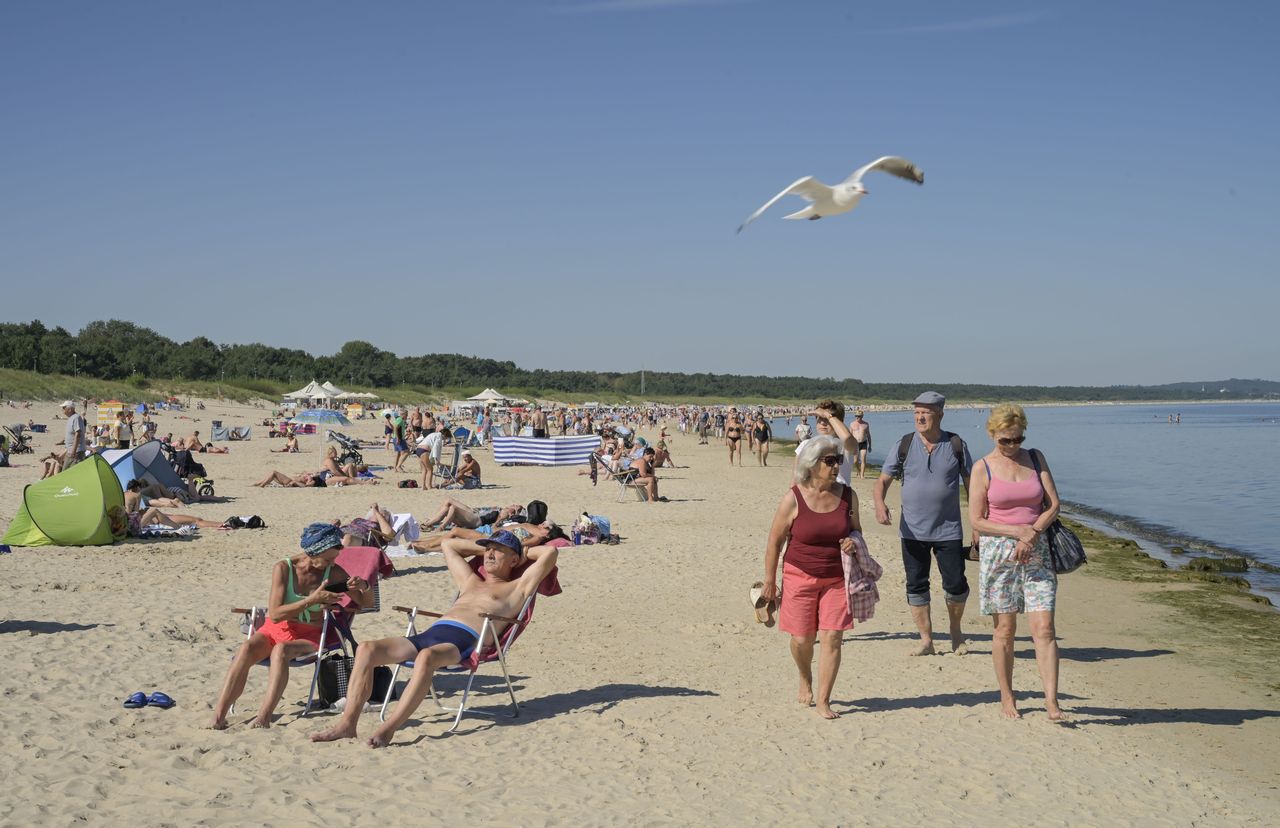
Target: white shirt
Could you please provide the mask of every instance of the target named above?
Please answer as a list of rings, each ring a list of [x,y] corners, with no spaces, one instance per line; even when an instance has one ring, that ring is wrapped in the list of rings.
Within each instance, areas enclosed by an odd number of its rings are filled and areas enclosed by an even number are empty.
[[[440,459],[443,442],[443,436],[441,432],[432,431],[418,440],[417,443],[418,447],[425,449],[429,454],[432,460],[436,461]]]

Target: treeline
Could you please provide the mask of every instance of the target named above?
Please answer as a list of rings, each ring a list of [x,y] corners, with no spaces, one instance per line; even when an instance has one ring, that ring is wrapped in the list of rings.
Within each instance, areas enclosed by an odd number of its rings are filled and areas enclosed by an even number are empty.
[[[93,321],[75,335],[60,327],[48,328],[37,320],[29,323],[0,323],[0,367],[114,380],[264,380],[301,385],[314,378],[364,387],[389,388],[402,385],[445,388],[515,388],[548,395],[613,393],[641,397],[641,373],[525,370],[514,363],[453,354],[434,354],[401,357],[360,340],[348,342],[333,356],[313,356],[304,351],[253,344],[217,344],[202,335],[180,343],[127,321]],[[1079,401],[1129,401],[1203,398],[1197,388],[1167,386],[1051,387],[928,383],[865,383],[856,379],[751,376],[701,373],[645,372],[643,396],[669,398],[715,397],[738,398],[814,399],[823,397],[870,402],[911,400],[927,385],[956,400]]]

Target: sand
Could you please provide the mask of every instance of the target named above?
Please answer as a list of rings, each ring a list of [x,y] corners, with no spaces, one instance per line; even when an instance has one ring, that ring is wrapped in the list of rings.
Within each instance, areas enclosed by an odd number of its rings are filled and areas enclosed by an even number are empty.
[[[971,654],[906,658],[912,637],[895,534],[870,520],[870,480],[856,483],[872,553],[886,567],[876,617],[847,635],[833,705],[843,718],[828,723],[795,702],[796,680],[784,634],[756,623],[747,601],[748,586],[761,577],[765,534],[776,502],[789,485],[790,456],[768,468],[727,466],[724,448],[677,436],[671,448],[682,468],[664,471],[661,485],[671,504],[615,503],[615,488],[594,487],[574,469],[497,468],[479,453],[490,489],[460,495],[471,504],[545,500],[562,523],[584,510],[612,517],[621,545],[567,549],[561,558],[562,595],[540,602],[534,625],[511,654],[523,711],[518,720],[467,718],[455,735],[427,702],[388,750],[372,752],[358,740],[316,746],[306,737],[333,719],[295,716],[309,675],[295,670],[273,729],[248,729],[267,671],[255,669],[228,732],[209,732],[210,707],[240,633],[229,607],[265,600],[271,562],[296,550],[299,527],[312,520],[358,515],[374,500],[400,511],[428,514],[446,494],[379,486],[318,490],[253,489],[248,485],[271,467],[293,472],[319,467],[324,436],[303,437],[303,455],[270,455],[260,408],[211,405],[195,423],[162,414],[160,431],[208,433],[210,419],[255,426],[255,439],[204,459],[219,491],[235,503],[191,507],[201,517],[262,514],[266,531],[203,531],[197,539],[117,544],[113,547],[20,549],[0,557],[0,573],[10,586],[0,627],[5,662],[0,720],[0,824],[435,824],[741,824],[783,820],[822,825],[913,823],[1156,825],[1274,824],[1280,809],[1280,709],[1273,688],[1251,685],[1196,654],[1182,620],[1139,597],[1151,587],[1107,580],[1085,571],[1063,578],[1059,602],[1063,703],[1074,724],[1052,726],[1043,711],[1029,636],[1020,631],[1015,674],[1023,720],[1001,721],[990,657],[990,625],[970,605]],[[383,604],[446,605],[453,588],[438,556],[396,561],[397,575],[383,583]],[[17,469],[0,470],[0,520],[16,513],[23,485],[39,476],[38,460],[24,454]],[[404,617],[386,611],[357,619],[356,634],[363,639],[401,634]],[[122,710],[122,700],[136,690],[164,690],[179,703],[172,710]],[[33,410],[54,432],[36,437],[37,459],[61,436],[52,405]],[[380,438],[380,423],[364,419],[348,431]],[[374,729],[377,716],[364,717],[362,737]]]

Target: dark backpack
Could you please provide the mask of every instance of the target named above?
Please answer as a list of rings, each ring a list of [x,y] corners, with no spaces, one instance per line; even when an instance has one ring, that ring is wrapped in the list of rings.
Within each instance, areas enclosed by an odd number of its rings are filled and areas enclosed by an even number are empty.
[[[915,432],[904,435],[900,440],[898,448],[898,469],[894,478],[902,483],[905,472],[905,460],[911,444],[915,436]],[[951,432],[943,431],[941,435],[950,442],[957,462],[962,470],[964,466],[964,459],[965,445],[963,439]]]

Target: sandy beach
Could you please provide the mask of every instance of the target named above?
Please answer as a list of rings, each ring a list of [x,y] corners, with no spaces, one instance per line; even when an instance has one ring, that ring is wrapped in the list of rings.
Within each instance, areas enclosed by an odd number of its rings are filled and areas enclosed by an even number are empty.
[[[108,547],[19,549],[0,557],[0,572],[9,586],[0,632],[6,662],[0,722],[1,825],[437,824],[750,824],[786,820],[810,824],[1267,825],[1280,814],[1280,685],[1233,666],[1233,656],[1168,607],[1140,600],[1146,591],[1194,587],[1125,583],[1084,570],[1061,579],[1058,614],[1062,698],[1071,726],[1050,725],[1041,704],[1030,637],[1020,628],[1014,679],[1024,719],[1002,721],[990,656],[991,624],[969,604],[970,654],[907,658],[914,631],[906,608],[896,530],[874,524],[870,479],[856,484],[870,549],[885,569],[876,617],[847,634],[833,706],[843,717],[829,723],[795,702],[796,681],[784,634],[756,623],[747,601],[748,586],[761,577],[765,537],[776,502],[790,484],[791,454],[780,450],[769,467],[728,467],[724,447],[678,436],[671,443],[679,467],[661,473],[666,504],[615,502],[616,488],[593,485],[573,468],[497,467],[478,451],[488,489],[460,493],[396,489],[394,481],[414,475],[387,475],[383,485],[308,490],[251,488],[271,468],[293,473],[320,467],[324,435],[303,436],[301,455],[270,454],[262,408],[211,403],[207,410],[159,415],[159,433],[209,433],[209,420],[254,427],[254,439],[201,459],[228,502],[184,509],[209,520],[254,513],[266,519],[267,530],[203,531],[195,539],[127,542]],[[241,633],[230,608],[265,601],[272,561],[296,552],[300,527],[313,520],[356,517],[373,502],[425,517],[448,495],[476,505],[546,500],[553,519],[567,524],[583,511],[610,516],[621,545],[569,548],[559,557],[563,595],[540,601],[534,623],[511,654],[522,715],[516,719],[466,718],[455,735],[428,701],[387,750],[371,751],[358,740],[317,746],[307,739],[331,717],[296,718],[310,672],[294,670],[274,727],[264,731],[246,727],[265,687],[266,670],[254,670],[229,731],[207,731],[211,705]],[[382,584],[383,612],[356,619],[360,640],[403,634],[395,603],[445,608],[454,591],[440,557],[395,559],[397,574]],[[39,403],[30,414],[51,428],[0,474],[0,519],[6,527],[62,429],[52,404]],[[163,690],[178,702],[173,709],[122,709],[122,700],[136,690]],[[380,441],[380,421],[361,420],[347,433]],[[493,691],[501,680],[490,670],[477,683]],[[361,720],[362,737],[375,727],[376,713]],[[372,448],[367,461],[384,464],[388,454]],[[945,639],[940,600],[934,625]]]

